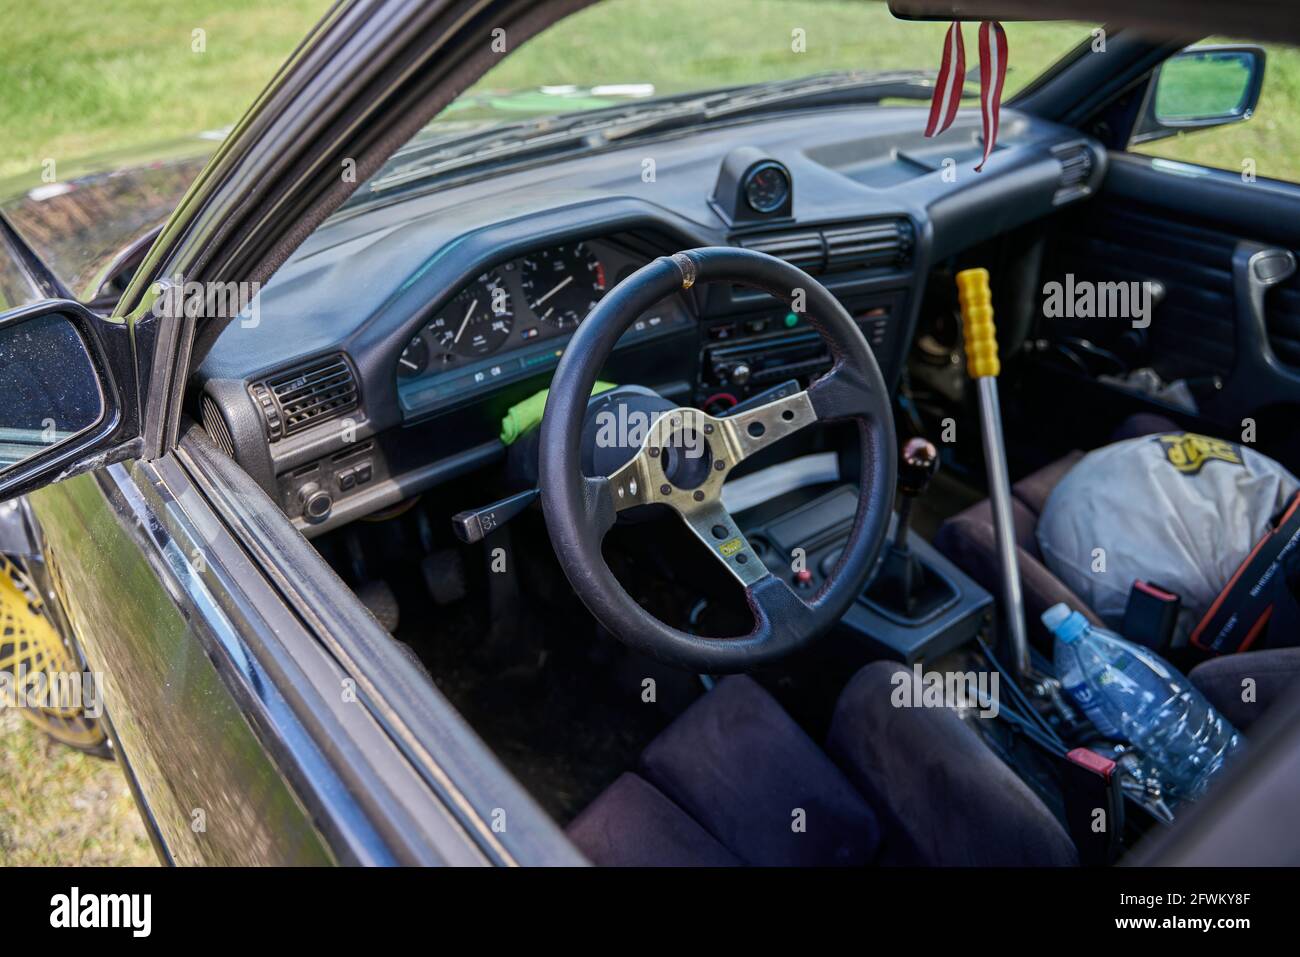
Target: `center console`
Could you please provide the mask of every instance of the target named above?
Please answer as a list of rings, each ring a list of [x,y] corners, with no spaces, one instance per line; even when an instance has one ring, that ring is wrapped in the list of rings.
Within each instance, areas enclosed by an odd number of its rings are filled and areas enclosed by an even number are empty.
[[[696,404],[707,411],[718,412],[776,384],[796,378],[804,383],[829,369],[832,359],[822,338],[803,317],[776,300],[764,299],[765,306],[724,318],[705,319],[701,324],[701,350]],[[905,334],[906,291],[898,290],[846,300],[845,306],[858,324],[881,365],[887,381],[892,381],[896,340]]]
[[[904,448],[899,471],[900,508],[892,520],[886,544],[867,587],[842,620],[842,627],[869,647],[871,653],[910,664],[933,659],[973,639],[992,624],[993,597],[912,530],[909,521],[911,501],[922,492],[937,469],[937,453],[927,441],[914,438]],[[852,528],[858,501],[858,489],[845,484],[794,510],[745,529],[747,537],[769,570],[785,579],[796,592],[812,596],[820,590],[834,570]]]

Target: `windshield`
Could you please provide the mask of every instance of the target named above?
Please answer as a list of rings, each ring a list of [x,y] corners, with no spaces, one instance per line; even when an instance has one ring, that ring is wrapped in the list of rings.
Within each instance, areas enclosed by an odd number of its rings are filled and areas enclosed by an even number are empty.
[[[535,123],[540,118],[561,117],[571,131],[575,122],[585,139],[576,148],[600,146],[604,140],[590,135],[595,125],[653,112],[659,121],[706,121],[719,115],[717,97],[707,103],[691,99],[718,91],[744,89],[753,108],[755,88],[782,87],[779,102],[762,104],[768,108],[805,105],[797,101],[833,92],[844,98],[852,86],[857,101],[916,106],[928,100],[939,64],[947,23],[896,20],[885,3],[851,0],[606,0],[564,19],[514,50],[507,35],[497,36],[501,62],[449,106],[354,197],[354,202],[414,179],[426,179],[471,166],[482,167],[518,154],[523,134],[546,133],[554,141],[558,125]],[[1093,26],[1071,22],[1007,22],[1009,62],[1003,98],[1012,97],[1064,55],[1092,38]],[[978,26],[966,24],[967,97],[978,97]],[[513,134],[507,144],[492,135],[498,130]],[[798,80],[817,78],[810,90]],[[628,130],[650,131],[643,121]]]
[[[846,70],[867,71],[915,70],[936,73],[947,23],[896,20],[885,3],[849,0],[606,0],[559,22],[512,53],[455,102],[435,122],[471,116],[495,119],[516,118],[522,112],[552,112],[587,109],[619,99],[686,93]],[[1005,97],[1011,96],[1065,53],[1089,38],[1090,28],[1073,22],[1005,23],[1010,51]],[[968,74],[978,72],[977,25],[965,26]]]

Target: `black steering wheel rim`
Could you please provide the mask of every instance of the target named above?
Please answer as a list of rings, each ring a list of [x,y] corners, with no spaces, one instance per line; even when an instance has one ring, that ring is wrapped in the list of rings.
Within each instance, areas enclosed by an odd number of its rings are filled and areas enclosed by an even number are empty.
[[[670,664],[698,672],[716,674],[743,671],[790,654],[831,629],[861,593],[873,569],[889,526],[896,472],[896,445],[890,398],[877,363],[860,329],[830,292],[802,270],[767,254],[735,247],[705,247],[658,258],[610,290],[575,332],[558,366],[548,396],[540,435],[540,483],[545,520],[558,558],[575,592],[594,616],[622,642]],[[619,508],[609,478],[582,475],[580,441],[587,404],[598,375],[619,337],[639,316],[665,298],[695,284],[719,281],[754,287],[784,301],[803,316],[828,344],[833,368],[800,394],[819,422],[855,419],[859,428],[861,464],[858,506],[849,539],[827,583],[808,600],[799,596],[779,577],[768,572],[745,586],[755,625],[749,634],[728,638],[703,637],[674,629],[645,611],[620,585],[601,555],[601,543]],[[619,492],[639,490],[635,482],[621,482],[614,473]]]

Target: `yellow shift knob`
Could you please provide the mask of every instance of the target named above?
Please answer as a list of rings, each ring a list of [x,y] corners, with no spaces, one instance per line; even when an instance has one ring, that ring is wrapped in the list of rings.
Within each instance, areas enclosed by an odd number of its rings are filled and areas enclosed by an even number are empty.
[[[1000,371],[988,271],[982,267],[962,270],[956,276],[964,332],[967,369],[971,378],[996,377]]]

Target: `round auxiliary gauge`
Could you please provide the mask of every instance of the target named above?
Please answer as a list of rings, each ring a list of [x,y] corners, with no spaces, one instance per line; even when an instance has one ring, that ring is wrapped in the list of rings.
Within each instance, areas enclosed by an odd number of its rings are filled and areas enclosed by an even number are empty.
[[[541,321],[559,328],[571,328],[577,325],[597,303],[607,289],[604,266],[582,242],[541,251],[528,256],[522,261],[521,284],[529,306]]]
[[[481,275],[470,285],[457,294],[425,327],[433,343],[444,353],[470,357],[490,354],[502,345],[509,336],[513,323],[513,311],[510,296],[501,279],[494,271]]]
[[[411,378],[419,375],[427,368],[429,356],[428,347],[422,335],[416,335],[399,356],[397,372],[399,378]]]
[[[753,210],[759,213],[766,214],[779,210],[789,199],[791,188],[789,174],[779,163],[767,162],[756,165],[746,175],[743,188],[746,201]]]

